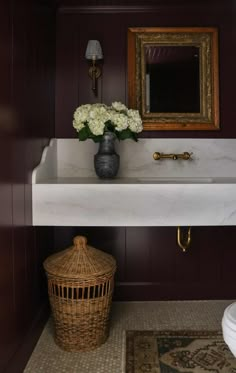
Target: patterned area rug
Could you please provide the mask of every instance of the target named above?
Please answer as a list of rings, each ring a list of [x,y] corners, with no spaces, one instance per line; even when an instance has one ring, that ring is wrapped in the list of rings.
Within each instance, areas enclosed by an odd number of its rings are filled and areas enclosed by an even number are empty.
[[[224,342],[221,333],[217,332],[183,331],[171,332],[173,331],[126,331],[126,368],[125,373],[205,373],[209,372],[214,373],[236,373],[236,360]]]

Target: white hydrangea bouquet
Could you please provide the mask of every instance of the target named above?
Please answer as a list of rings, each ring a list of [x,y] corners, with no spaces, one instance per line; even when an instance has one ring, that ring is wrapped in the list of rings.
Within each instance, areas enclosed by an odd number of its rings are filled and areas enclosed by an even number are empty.
[[[87,104],[79,106],[74,113],[73,126],[78,133],[78,137],[81,142],[89,138],[96,142],[100,142],[102,139],[105,132],[108,131],[113,132],[119,140],[130,138],[138,142],[137,135],[143,130],[142,121],[138,111],[137,110],[129,109],[123,104],[119,102],[114,102],[109,106],[100,103],[94,104]]]

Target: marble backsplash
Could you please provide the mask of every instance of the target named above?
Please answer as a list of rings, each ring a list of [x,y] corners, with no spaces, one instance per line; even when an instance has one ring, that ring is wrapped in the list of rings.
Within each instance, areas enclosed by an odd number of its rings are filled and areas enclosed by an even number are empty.
[[[131,140],[116,142],[116,150],[120,157],[120,169],[117,177],[207,177],[219,177],[236,176],[236,139],[157,139],[140,139],[137,143]],[[57,139],[53,141],[53,147],[57,147],[57,160],[56,165],[58,177],[96,177],[93,164],[93,158],[98,149],[98,145],[91,140],[80,142],[76,139]],[[190,160],[180,160],[164,159],[155,161],[152,154],[156,151],[162,153],[181,153],[185,152],[193,153]]]

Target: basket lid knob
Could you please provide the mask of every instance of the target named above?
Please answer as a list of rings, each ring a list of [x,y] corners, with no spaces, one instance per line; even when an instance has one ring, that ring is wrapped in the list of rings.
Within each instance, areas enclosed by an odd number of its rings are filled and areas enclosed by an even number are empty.
[[[77,249],[86,249],[87,247],[87,238],[84,236],[77,236],[73,238],[74,247]]]

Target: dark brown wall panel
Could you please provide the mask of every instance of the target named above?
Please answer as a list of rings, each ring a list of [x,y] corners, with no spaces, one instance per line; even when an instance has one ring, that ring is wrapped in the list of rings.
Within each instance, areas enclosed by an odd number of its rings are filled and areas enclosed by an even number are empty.
[[[178,247],[176,237],[177,231],[176,227],[69,227],[55,227],[55,251],[59,251],[71,246],[73,237],[79,234],[87,237],[90,245],[114,255],[117,262],[117,270],[115,278],[115,285],[114,299],[128,301],[137,300],[142,301],[146,300],[223,299],[234,299],[236,294],[235,286],[233,280],[233,264],[236,259],[236,252],[234,243],[236,238],[236,231],[234,227],[192,227],[192,240],[190,248],[185,252]]]
[[[55,115],[55,119],[57,126],[62,127],[64,123],[71,138],[73,135],[73,130],[71,122],[68,118],[72,118],[73,112],[78,100],[78,71],[79,67],[78,50],[78,36],[77,27],[78,29],[77,17],[71,16],[69,17],[65,16],[65,18],[58,17],[57,22],[57,46],[61,46],[63,48],[57,47],[56,62],[58,73],[56,77],[56,92],[55,97],[56,103],[56,107],[65,108],[62,110],[56,110]],[[60,87],[64,87],[63,91],[60,90]],[[64,32],[65,28],[68,32]]]
[[[1,226],[0,231],[0,256],[1,260],[0,283],[0,300],[1,304],[0,311],[0,326],[1,330],[0,337],[0,372],[4,372],[4,368],[10,358],[12,354],[12,351],[16,348],[15,335],[14,308],[14,301],[13,296],[14,292],[13,281],[13,267],[12,244],[12,230],[11,225],[7,226]],[[6,194],[0,195],[6,198],[7,196]]]
[[[32,227],[32,192],[30,182],[30,177],[32,170],[40,161],[42,150],[54,132],[54,58],[55,43],[54,36],[55,26],[52,12],[47,8],[29,0],[19,1],[14,0],[8,1],[3,0],[0,4],[0,74],[1,78],[0,95],[0,247],[0,298],[1,302],[0,313],[0,372],[18,373],[22,372],[42,327],[42,321],[45,322],[47,296],[46,291],[46,280],[42,268],[42,261],[52,250],[53,242],[52,229],[38,230]]]
[[[138,255],[138,265],[135,253],[133,253],[133,260],[126,261],[126,271],[129,275],[128,281],[121,282],[117,285],[116,294],[118,299],[128,300],[158,300],[175,299],[179,300],[186,299],[234,299],[236,292],[232,277],[234,273],[232,263],[234,263],[236,258],[236,251],[234,246],[236,231],[234,227],[192,227],[192,242],[190,247],[185,253],[178,247],[176,239],[176,227],[147,227],[145,228],[127,228],[135,238],[132,239],[131,245],[135,244]],[[146,266],[147,260],[150,260],[149,273],[146,273]],[[146,236],[146,243],[138,238]],[[129,244],[127,240],[126,254],[129,250]],[[145,281],[143,275],[144,270],[146,274]],[[142,260],[144,264],[142,269]]]
[[[128,282],[151,282],[151,274],[150,270],[151,262],[151,248],[149,244],[149,234],[148,229],[142,228],[126,228],[126,262],[125,260],[126,267],[126,273],[125,280]]]
[[[11,161],[9,153],[10,145],[9,133],[11,124],[10,116],[11,108],[11,41],[11,4],[8,0],[0,2],[0,74],[1,78],[0,101],[0,207],[0,263],[1,267],[0,274],[0,300],[1,304],[0,311],[0,371],[2,372],[12,353],[12,349],[15,347],[14,338],[14,304],[13,293],[14,289],[13,284],[13,267],[12,244],[12,203],[11,166]]]
[[[81,104],[100,101],[109,104],[115,100],[119,100],[127,104],[127,27],[148,26],[208,26],[219,27],[219,46],[220,104],[220,121],[221,127],[220,131],[147,131],[142,133],[140,137],[218,137],[222,138],[231,137],[236,137],[236,128],[235,124],[236,115],[232,103],[232,99],[234,92],[234,67],[236,63],[236,58],[233,46],[233,34],[235,30],[235,13],[232,2],[217,1],[199,2],[187,1],[148,2],[146,5],[141,1],[128,7],[121,2],[106,2],[108,6],[101,2],[89,2],[93,7],[84,7],[78,2],[73,2],[74,6],[70,8],[71,1],[62,2],[57,19],[57,62],[56,79],[57,83],[56,90],[56,138],[77,137],[72,127],[72,117],[74,109]],[[84,55],[87,41],[94,38],[100,40],[104,52],[103,73],[98,82],[98,96],[94,97],[91,87],[91,80],[88,76],[88,65]]]

